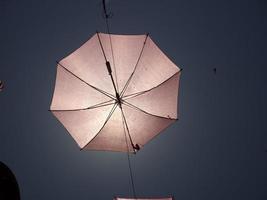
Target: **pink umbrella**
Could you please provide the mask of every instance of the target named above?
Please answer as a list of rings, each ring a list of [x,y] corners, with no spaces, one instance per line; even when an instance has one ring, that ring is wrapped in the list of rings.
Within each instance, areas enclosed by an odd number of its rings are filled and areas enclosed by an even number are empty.
[[[173,197],[159,198],[120,198],[116,197],[112,200],[174,200],[174,198]]]
[[[116,35],[112,34],[96,33],[93,37],[86,42],[79,48],[58,62],[56,81],[52,103],[50,109],[55,116],[65,127],[77,143],[81,149],[96,150],[118,151],[123,152],[135,152],[141,148],[149,141],[171,124],[177,120],[177,106],[179,79],[181,70],[161,51],[148,35]]]

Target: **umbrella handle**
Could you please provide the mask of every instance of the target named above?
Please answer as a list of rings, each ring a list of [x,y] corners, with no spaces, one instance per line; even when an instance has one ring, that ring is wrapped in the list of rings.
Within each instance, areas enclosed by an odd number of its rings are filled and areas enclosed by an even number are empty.
[[[111,75],[112,71],[110,64],[110,62],[108,61],[106,61],[106,64],[109,75]]]

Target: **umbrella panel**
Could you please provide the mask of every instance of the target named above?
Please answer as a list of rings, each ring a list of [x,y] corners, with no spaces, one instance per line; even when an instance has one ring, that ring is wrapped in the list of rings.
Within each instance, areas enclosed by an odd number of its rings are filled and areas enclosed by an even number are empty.
[[[89,84],[104,91],[108,92],[115,96],[114,90],[110,80],[109,74],[108,74],[103,55],[97,35],[96,33],[93,37],[86,42],[79,48],[69,55],[61,60],[59,63],[63,66],[68,70]]]
[[[134,144],[138,144],[138,146],[142,147],[149,141],[157,135],[168,126],[176,121],[175,119],[170,119],[162,117],[152,115],[143,111],[136,107],[130,106],[126,104],[123,104],[122,107],[128,126],[130,135]]]
[[[125,100],[126,105],[128,103],[133,105],[139,108],[145,112],[162,117],[173,119],[177,119],[177,109],[178,91],[177,87],[179,87],[179,85],[180,73],[176,73],[170,78],[166,80],[162,83],[152,89],[151,89],[147,91],[138,93],[128,96],[123,97]]]
[[[52,111],[52,112],[55,116],[64,126],[68,131],[77,143],[81,149],[82,148],[88,143],[88,142],[92,140],[102,127],[109,115],[113,107],[113,105],[109,105],[105,106],[84,110],[64,111],[66,110],[60,111],[61,110],[56,111]]]
[[[124,92],[126,96],[127,95],[148,90],[155,87],[166,80],[179,71],[179,68],[160,50],[150,37],[148,37],[146,42],[144,45],[144,49],[137,65],[133,72],[135,72],[131,78],[130,82]]]
[[[118,35],[98,33],[99,37],[99,42],[101,42],[105,56],[110,63],[112,68],[112,73],[114,77],[118,91],[120,94],[122,90],[138,62],[138,60],[142,53],[141,52],[147,37],[146,35]],[[102,59],[104,62],[104,58],[102,54]]]
[[[57,68],[56,82],[52,102],[50,109],[53,110],[66,110],[85,109],[89,108],[93,106],[100,105],[103,103],[108,103],[112,102],[112,98],[92,87],[85,82],[78,78],[73,74],[61,65],[58,65]]]
[[[85,149],[92,150],[96,150],[117,151],[122,151],[126,152],[128,151],[133,152],[134,150],[131,144],[131,140],[129,134],[125,131],[125,127],[121,110],[117,104],[116,107],[110,118],[107,122],[95,137],[95,138],[90,141],[84,148]],[[127,143],[126,141],[127,138]]]

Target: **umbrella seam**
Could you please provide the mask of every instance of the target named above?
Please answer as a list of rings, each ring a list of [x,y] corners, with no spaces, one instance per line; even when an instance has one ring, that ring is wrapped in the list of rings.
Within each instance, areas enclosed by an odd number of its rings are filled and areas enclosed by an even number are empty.
[[[71,71],[64,66],[59,62],[57,62],[59,66],[66,70],[68,72],[75,77],[90,87],[101,93],[110,98],[114,100],[115,100],[115,97],[111,94],[109,94],[109,93],[98,88],[88,83],[84,80],[79,77]]]
[[[166,119],[173,120],[177,120],[177,118],[166,117],[152,114],[146,111],[145,111],[142,109],[126,101],[123,102],[125,102],[124,105],[125,105],[132,108],[136,110],[140,110],[139,111],[144,113],[148,115],[152,115],[150,116]]]
[[[100,129],[92,139],[85,145],[83,145],[85,146],[80,149],[83,150],[86,146],[90,144],[90,142],[91,142],[98,136],[105,126],[106,124],[107,123],[114,112],[118,105],[119,104],[114,104],[114,105],[111,110],[104,123]]]
[[[146,43],[148,36],[148,35],[147,33],[141,50],[141,51],[136,64],[133,71],[127,81],[123,88],[121,94],[120,92],[120,97],[122,97],[126,90],[127,90],[128,86],[129,85],[132,78],[136,70],[142,55],[143,55],[143,53]]]
[[[112,103],[108,103],[115,100],[110,100],[105,102],[104,102],[91,106],[86,108],[76,109],[61,110],[53,109],[48,110],[51,111],[56,112],[67,111],[82,111],[92,109],[98,108],[114,104],[114,102]]]
[[[172,78],[176,75],[180,73],[181,73],[182,69],[179,70],[179,71],[170,76],[170,77],[166,79],[162,82],[156,86],[148,90],[143,91],[135,93],[130,94],[125,96],[123,96],[123,98],[127,98],[128,99],[136,97],[143,94],[151,91],[159,87],[163,84],[170,80]]]

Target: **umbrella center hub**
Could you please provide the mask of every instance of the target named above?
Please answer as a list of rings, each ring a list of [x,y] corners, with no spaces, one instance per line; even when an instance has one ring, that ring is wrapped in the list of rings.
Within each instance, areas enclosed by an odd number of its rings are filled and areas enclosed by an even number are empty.
[[[122,103],[122,99],[118,93],[116,91],[116,102],[120,107]]]

